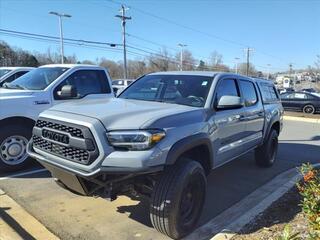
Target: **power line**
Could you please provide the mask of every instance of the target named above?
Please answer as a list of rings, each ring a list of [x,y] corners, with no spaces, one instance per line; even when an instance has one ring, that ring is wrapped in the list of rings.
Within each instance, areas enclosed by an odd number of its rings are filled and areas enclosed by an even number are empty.
[[[86,43],[102,45],[107,45],[111,47],[122,46],[122,44],[113,43],[107,42],[95,41],[89,40],[77,39],[67,38],[63,38],[66,40],[73,41],[81,43]],[[3,29],[0,28],[0,32],[12,33],[17,34],[25,35],[38,37],[42,37],[52,39],[57,39],[59,40],[61,38],[57,37],[48,35],[38,34],[31,33],[27,32],[15,31],[11,30]]]
[[[239,46],[246,47],[247,45],[231,40],[212,34],[202,31],[199,30],[188,26],[174,21],[148,12],[135,7],[130,6],[130,8],[136,10],[136,11],[152,17],[166,22],[172,24],[186,29],[192,31],[208,36],[213,38]],[[108,1],[115,4],[121,5],[122,3],[119,2],[114,0],[106,0]]]
[[[179,23],[170,19],[165,18],[146,11],[132,6],[130,6],[130,8],[136,11],[141,13],[152,17],[166,22],[177,26],[191,31],[199,33],[203,35],[226,42],[231,44],[236,45],[243,47],[248,47],[248,44],[241,43],[236,41],[224,38],[217,35],[212,34],[207,32],[202,31],[192,27]],[[279,61],[284,62],[288,62],[278,57],[264,52],[259,50],[255,52],[260,52],[260,54],[276,59]],[[105,0],[107,1],[114,4],[121,5],[121,2],[119,2],[115,0]]]

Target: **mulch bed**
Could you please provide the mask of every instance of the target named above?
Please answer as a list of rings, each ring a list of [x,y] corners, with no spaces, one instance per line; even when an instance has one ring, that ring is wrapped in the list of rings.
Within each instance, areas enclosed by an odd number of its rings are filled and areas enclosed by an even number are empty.
[[[299,238],[303,239],[307,239],[307,229],[308,225],[306,219],[301,212],[301,208],[299,204],[301,200],[300,196],[296,187],[294,187],[280,199],[272,204],[266,211],[261,214],[253,221],[250,224],[246,225],[242,231],[232,239],[239,240],[251,240],[255,239],[264,240],[276,240],[282,233],[285,226],[289,224],[291,228],[292,233],[300,232]]]

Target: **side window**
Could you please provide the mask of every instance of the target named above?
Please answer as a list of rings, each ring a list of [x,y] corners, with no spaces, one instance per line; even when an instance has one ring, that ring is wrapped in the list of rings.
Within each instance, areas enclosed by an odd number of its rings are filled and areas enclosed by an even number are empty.
[[[307,98],[309,99],[316,100],[318,98],[316,97],[311,94],[306,94]]]
[[[128,97],[136,99],[138,99],[152,100],[156,99],[162,90],[163,88],[163,83],[161,82],[161,78],[151,78],[144,81],[142,83],[139,81],[138,81],[131,85],[129,88],[133,90],[128,94]]]
[[[270,94],[272,99],[274,100],[278,100],[279,99],[279,95],[276,88],[273,86],[269,86]]]
[[[239,90],[236,81],[233,79],[223,79],[223,80],[219,82],[216,92],[216,102],[217,104],[221,97],[226,95],[229,96],[240,96],[239,94]]]
[[[307,99],[307,95],[303,93],[295,93],[294,96],[294,98],[299,99]]]
[[[82,98],[90,94],[94,94],[111,93],[111,90],[107,80],[106,82],[107,77],[104,71],[102,70],[79,70],[75,72],[74,72],[61,83],[58,86],[55,90],[54,95],[55,99],[59,100],[59,97],[57,93],[59,91],[61,91],[62,87],[66,85],[72,85],[76,88],[78,95],[79,98]]]
[[[15,79],[16,79],[27,73],[29,71],[19,71],[21,72],[17,72],[15,75]]]
[[[255,105],[258,101],[258,99],[256,89],[253,83],[249,81],[244,80],[240,80],[240,84],[243,95],[245,101],[245,105],[247,106],[251,106]]]
[[[5,80],[5,82],[9,83],[16,79],[15,76],[15,74],[12,75]]]
[[[260,83],[260,87],[263,100],[263,102],[271,102],[278,101],[279,99],[279,94],[278,96],[277,91],[274,86],[271,85],[266,83]],[[286,98],[290,97],[288,95],[284,95],[282,94],[281,98]]]

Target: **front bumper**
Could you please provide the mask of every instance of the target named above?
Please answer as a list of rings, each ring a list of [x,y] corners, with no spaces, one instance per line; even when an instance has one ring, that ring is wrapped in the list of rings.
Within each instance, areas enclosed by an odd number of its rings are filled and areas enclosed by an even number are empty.
[[[162,165],[150,167],[131,168],[123,167],[108,167],[102,166],[90,172],[86,172],[63,165],[59,163],[54,163],[50,160],[47,159],[33,150],[32,139],[28,144],[27,148],[27,152],[31,157],[35,159],[39,162],[47,169],[51,172],[52,176],[62,182],[65,187],[70,190],[74,191],[83,195],[91,195],[97,191],[98,189],[105,188],[112,185],[113,183],[117,183],[138,176],[147,174],[151,174],[159,172],[163,170],[164,166]]]

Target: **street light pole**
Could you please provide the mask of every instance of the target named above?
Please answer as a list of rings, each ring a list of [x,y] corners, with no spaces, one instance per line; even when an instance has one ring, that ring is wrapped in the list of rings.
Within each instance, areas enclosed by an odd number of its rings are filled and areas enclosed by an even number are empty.
[[[50,14],[58,16],[59,20],[59,24],[60,38],[60,47],[61,61],[62,65],[64,62],[64,51],[63,34],[62,21],[62,17],[72,18],[71,17],[71,15],[67,14],[63,14],[55,12],[49,12],[49,14]]]
[[[180,53],[180,71],[184,70],[183,69],[183,47],[186,47],[188,45],[179,43],[178,46],[181,48]]]
[[[269,81],[270,73],[270,68],[271,64],[267,64],[268,68],[267,80],[268,79]]]
[[[129,10],[123,5],[122,4],[120,11],[121,15],[117,15],[114,17],[117,17],[121,19],[122,26],[123,42],[123,52],[124,70],[124,78],[127,79],[128,72],[127,71],[127,66],[126,49],[126,20],[130,20],[133,18],[125,16],[126,10]]]
[[[236,65],[236,74],[238,74],[238,61],[241,59],[239,57],[235,57]]]

